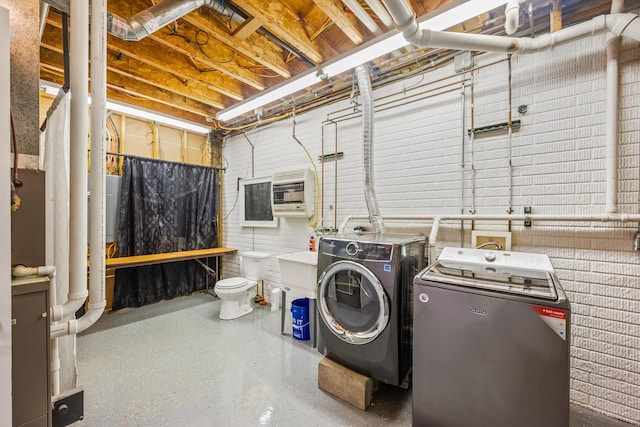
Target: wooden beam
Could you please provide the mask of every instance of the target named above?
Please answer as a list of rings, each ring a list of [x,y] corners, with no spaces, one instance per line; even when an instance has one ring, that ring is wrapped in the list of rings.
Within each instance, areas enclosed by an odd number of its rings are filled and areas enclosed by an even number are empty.
[[[321,63],[323,59],[316,44],[309,40],[309,35],[306,33],[299,17],[280,0],[234,0],[234,3],[250,15],[261,20],[267,30],[299,52],[315,64]]]
[[[258,18],[248,17],[231,35],[238,40],[243,41],[256,31],[262,26],[262,22]]]
[[[355,23],[355,19],[351,14],[345,13],[344,4],[338,0],[313,0],[314,3],[330,18],[352,42],[359,46],[363,41],[363,36]]]
[[[207,32],[211,37],[253,60],[257,63],[285,78],[291,77],[291,74],[284,60],[284,54],[282,48],[262,35],[253,33],[263,24],[257,19],[253,18],[249,18],[244,24],[251,23],[253,24],[242,25],[237,29],[242,33],[247,33],[243,38],[239,38],[244,34],[238,34],[237,30],[232,36],[217,25],[211,19],[207,19],[206,13],[212,13],[209,8],[205,8],[199,13],[192,13],[184,16],[182,19],[190,24]]]
[[[155,41],[170,49],[192,58],[203,64],[210,69],[214,69],[255,88],[262,91],[265,87],[262,78],[238,63],[238,54],[237,50],[221,43],[210,43],[208,33],[202,35],[196,27],[179,19],[182,24],[177,26],[177,32],[175,32],[176,27],[172,24],[153,32],[147,38]],[[129,0],[108,0],[108,11],[123,17],[128,17],[149,7],[151,2],[140,0],[133,2]],[[254,64],[253,58],[243,58],[244,63]],[[155,53],[162,54],[164,49]],[[171,54],[170,50],[166,52],[167,56]]]
[[[239,81],[229,77],[219,72],[199,71],[194,63],[187,57],[176,52],[170,54],[158,55],[159,51],[165,50],[162,46],[146,38],[137,42],[128,42],[108,34],[107,43],[109,48],[124,52],[130,57],[165,71],[176,75],[185,80],[196,80],[216,91],[237,100],[242,100],[251,94],[245,94],[242,85]],[[47,42],[60,39],[61,21],[60,16],[50,13],[42,40]]]
[[[198,63],[203,64],[203,68],[215,70],[235,79],[256,89],[260,90],[264,90],[265,86],[261,77],[249,70],[251,66],[255,65],[255,62],[246,58],[242,59],[248,66],[241,66],[238,61],[239,57],[237,51],[219,43],[215,44],[204,43],[196,45],[193,41],[197,40],[198,34],[198,29],[187,23],[183,22],[178,28],[179,35],[173,35],[173,30],[165,28],[159,30],[147,37],[169,49],[161,49],[168,53],[172,50],[192,58]]]
[[[550,32],[556,32],[562,30],[562,14],[560,2],[557,0],[552,0],[552,10],[550,14]]]
[[[109,100],[121,102],[129,105],[163,114],[168,116],[177,118],[206,126],[212,126],[205,117],[195,114],[173,107],[171,107],[141,98],[136,98],[108,88],[107,91],[107,97]],[[65,82],[61,71],[51,70],[41,64],[40,77],[44,80],[60,85]]]
[[[183,110],[206,117],[215,117],[217,109],[199,102],[153,86],[149,84],[135,80],[112,71],[107,70],[107,87],[130,95],[134,97],[142,98],[170,106],[177,107]],[[60,73],[64,73],[64,68],[62,64],[62,55],[43,46],[40,50],[40,60],[41,66],[48,70]]]
[[[197,101],[215,108],[221,109],[225,108],[225,104],[222,95],[217,92],[211,90],[206,86],[195,80],[185,81],[170,73],[156,68],[137,60],[124,55],[119,59],[121,53],[110,50],[109,49],[107,54],[108,62],[108,70],[115,72],[127,77],[144,83],[148,83],[154,86]]]
[[[179,77],[173,74],[149,65],[135,59],[126,56],[120,52],[108,49],[107,54],[107,69],[133,79],[150,84],[159,88],[173,92],[219,109],[226,108],[222,95],[199,82],[194,80],[183,80]],[[41,46],[49,50],[62,54],[62,46],[52,39],[42,41]]]

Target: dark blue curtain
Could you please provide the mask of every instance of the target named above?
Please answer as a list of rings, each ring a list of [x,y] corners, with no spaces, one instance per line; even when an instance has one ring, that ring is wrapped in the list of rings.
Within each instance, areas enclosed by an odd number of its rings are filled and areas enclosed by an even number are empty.
[[[121,257],[217,247],[218,235],[218,169],[135,157],[126,157],[124,161],[121,192],[117,257]],[[206,285],[206,271],[194,260],[120,269],[116,270],[112,309],[135,307],[204,289]]]

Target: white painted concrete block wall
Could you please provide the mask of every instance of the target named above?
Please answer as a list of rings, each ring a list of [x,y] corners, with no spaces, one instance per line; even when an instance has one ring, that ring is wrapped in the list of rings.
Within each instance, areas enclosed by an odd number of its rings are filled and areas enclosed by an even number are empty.
[[[605,124],[605,63],[604,36],[597,36],[559,47],[550,52],[512,58],[512,118],[522,120],[522,127],[513,134],[511,143],[512,175],[509,179],[509,140],[505,132],[476,136],[473,146],[473,167],[475,171],[475,194],[473,198],[471,142],[465,131],[471,126],[471,92],[468,86],[462,99],[459,76],[446,93],[376,113],[374,140],[375,190],[383,216],[471,212],[502,215],[511,206],[518,215],[529,205],[536,214],[599,214],[604,212]],[[571,397],[574,402],[631,422],[640,423],[640,253],[632,251],[637,224],[591,223],[534,223],[532,228],[513,222],[513,250],[549,254],[572,304]],[[237,204],[233,210],[238,177],[251,177],[251,146],[243,136],[235,136],[225,141],[224,154],[228,165],[224,181],[224,245],[241,250],[264,250],[275,255],[306,250],[312,230],[305,220],[282,218],[278,229],[239,227]],[[636,45],[625,41],[622,45],[619,166],[619,212],[638,213],[640,129],[640,56]],[[334,200],[335,163],[325,164],[324,226],[335,227],[348,215],[367,213],[363,194],[362,169],[361,119],[357,118],[337,123],[338,148],[345,156],[338,161],[337,206]],[[266,176],[279,169],[309,166],[306,155],[292,138],[292,119],[245,132],[254,145],[255,177]],[[477,127],[508,121],[508,65],[504,61],[474,72],[474,122]],[[328,117],[339,121],[340,110],[353,107],[348,100],[296,117],[296,134],[317,161],[324,139],[325,153],[333,152],[336,127],[324,123]],[[413,87],[454,73],[451,66],[427,74],[423,81],[419,76],[373,91],[376,99],[405,89],[408,97]],[[448,223],[438,236],[438,247],[460,244],[460,223]],[[239,273],[237,258],[226,257],[224,275],[228,278]],[[279,285],[279,266],[274,258],[267,285]],[[476,222],[476,229],[507,230],[504,223]],[[485,65],[503,57],[486,55],[476,61]],[[470,246],[469,223],[465,223],[464,244]],[[522,115],[517,112],[518,105],[528,105],[528,111]],[[511,204],[509,200],[509,181],[513,182]],[[423,232],[429,233],[429,223],[424,223]]]

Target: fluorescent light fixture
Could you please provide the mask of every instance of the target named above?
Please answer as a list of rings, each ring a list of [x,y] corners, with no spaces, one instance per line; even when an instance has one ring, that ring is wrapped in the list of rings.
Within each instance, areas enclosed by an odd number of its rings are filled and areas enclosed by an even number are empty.
[[[106,101],[106,107],[107,109],[141,119],[145,119],[154,121],[171,126],[191,131],[195,133],[206,134],[211,131],[210,127],[203,126],[192,122],[174,118],[166,115],[135,107],[122,103],[110,101]],[[43,92],[56,97],[60,89],[49,84],[41,84],[40,87]],[[91,99],[89,97],[89,104],[91,103]]]
[[[399,33],[380,41],[375,42],[371,44],[367,44],[362,48],[352,53],[329,64],[321,66],[327,77],[332,77],[382,56],[408,45],[408,43],[404,38],[401,33]]]
[[[287,96],[293,93],[319,82],[322,74],[327,77],[332,77],[399,49],[409,45],[400,32],[390,35],[386,35],[364,44],[354,52],[350,52],[327,64],[321,66],[321,70],[315,69],[306,74],[286,82],[219,112],[216,116],[217,120],[225,121]],[[420,29],[428,29],[441,31],[491,10],[506,4],[508,0],[469,0],[436,15],[419,23]]]
[[[284,82],[262,93],[256,95],[231,107],[217,113],[216,117],[218,120],[225,121],[275,101],[281,99],[315,84],[321,82],[321,75],[315,67],[314,69],[306,73]]]
[[[441,31],[468,20],[494,9],[507,3],[509,0],[471,0],[467,2],[445,11],[433,17],[419,23],[420,29],[427,29]]]
[[[119,102],[107,101],[106,106],[107,109],[135,117],[154,121],[171,126],[201,134],[207,134],[212,130],[208,127],[191,122],[156,113],[148,110],[130,106]]]
[[[339,74],[394,51],[410,45],[404,38],[400,32],[394,35],[372,43],[365,44],[358,50],[329,64],[321,66],[327,77],[332,77]],[[470,0],[424,21],[419,24],[420,29],[429,29],[439,31],[444,30],[507,3],[507,0]]]

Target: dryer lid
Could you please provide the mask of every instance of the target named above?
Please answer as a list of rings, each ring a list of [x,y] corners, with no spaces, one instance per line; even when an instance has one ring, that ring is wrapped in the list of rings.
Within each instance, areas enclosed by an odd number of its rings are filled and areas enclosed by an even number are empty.
[[[239,288],[245,286],[249,281],[248,279],[241,277],[232,277],[234,278],[229,278],[221,280],[215,283],[215,287],[219,288],[230,289]]]

